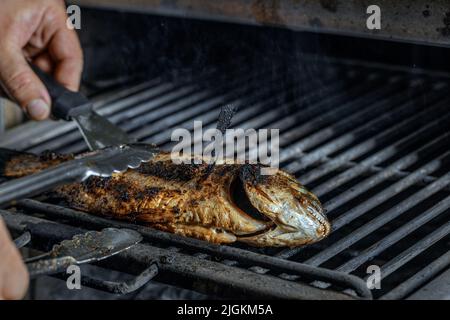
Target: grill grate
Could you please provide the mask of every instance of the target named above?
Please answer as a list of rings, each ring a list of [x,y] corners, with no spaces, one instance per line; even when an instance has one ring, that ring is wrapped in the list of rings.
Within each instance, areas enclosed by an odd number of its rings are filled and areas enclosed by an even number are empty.
[[[221,106],[232,103],[240,108],[232,126],[242,128],[280,128],[280,157],[282,168],[294,173],[299,180],[320,197],[332,222],[333,233],[321,243],[294,249],[257,249],[238,244],[233,247],[208,245],[202,242],[167,236],[160,232],[147,232],[147,241],[164,241],[174,247],[190,248],[190,253],[205,253],[197,257],[206,261],[217,257],[225,265],[250,269],[259,274],[274,275],[283,279],[296,280],[302,268],[317,267],[339,271],[334,276],[349,274],[366,280],[368,266],[373,264],[381,266],[381,289],[372,291],[374,298],[403,299],[449,266],[450,199],[449,186],[450,131],[448,125],[450,114],[448,93],[450,81],[446,75],[338,60],[316,61],[304,55],[301,62],[275,59],[269,64],[236,60],[232,65],[210,67],[199,73],[195,71],[174,76],[158,75],[146,82],[95,97],[97,109],[141,141],[156,143],[164,149],[171,148],[170,135],[173,129],[181,127],[192,129],[194,120],[202,120],[205,128],[214,127]],[[0,141],[0,146],[37,152],[49,149],[60,152],[83,152],[86,148],[73,124],[48,122],[20,127],[7,133]],[[95,217],[78,216],[75,211],[33,200],[23,200],[17,207],[26,212],[42,212],[52,219],[98,227],[102,225],[124,225]],[[335,283],[311,282],[323,278],[301,278],[321,288],[343,290]],[[351,285],[362,296],[364,292],[362,280]]]

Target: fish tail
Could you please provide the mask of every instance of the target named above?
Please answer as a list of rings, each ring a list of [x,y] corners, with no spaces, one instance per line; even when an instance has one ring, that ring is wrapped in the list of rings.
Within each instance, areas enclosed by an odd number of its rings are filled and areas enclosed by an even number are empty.
[[[23,173],[27,171],[27,167],[30,168],[35,167],[39,160],[38,156],[30,153],[2,148],[0,148],[0,177],[8,179],[17,178],[21,176],[28,175]]]

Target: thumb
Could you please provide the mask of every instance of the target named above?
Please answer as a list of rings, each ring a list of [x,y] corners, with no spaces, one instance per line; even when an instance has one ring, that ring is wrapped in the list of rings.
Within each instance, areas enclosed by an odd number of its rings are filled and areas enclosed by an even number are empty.
[[[35,73],[34,73],[20,50],[16,52],[0,52],[0,82],[7,94],[19,104],[29,116],[31,118],[35,120],[43,120],[49,117],[51,100],[47,90]]]

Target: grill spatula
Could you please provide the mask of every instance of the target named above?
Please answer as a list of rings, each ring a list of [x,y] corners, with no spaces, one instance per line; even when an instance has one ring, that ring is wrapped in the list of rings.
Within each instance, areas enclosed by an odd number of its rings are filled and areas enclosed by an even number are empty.
[[[76,235],[70,240],[66,240],[57,245],[53,246],[52,250],[42,255],[25,260],[31,279],[38,277],[36,276],[55,274],[66,270],[69,265],[77,265],[101,261],[112,256],[128,249],[141,242],[142,236],[135,230],[108,228],[101,231],[90,231],[84,234]]]
[[[30,66],[43,82],[47,88],[52,99],[52,113],[56,118],[75,121],[90,149],[96,151],[89,155],[40,172],[36,174],[6,182],[0,185],[0,207],[13,201],[45,192],[64,184],[77,181],[82,181],[92,175],[106,177],[118,172],[123,172],[130,168],[134,169],[140,166],[142,162],[148,162],[158,153],[158,149],[153,145],[145,144],[137,144],[129,138],[125,132],[95,112],[92,104],[86,97],[79,93],[73,92],[65,88],[50,76],[35,66]]]
[[[61,85],[50,75],[44,72],[32,64],[31,67],[47,88],[52,100],[52,114],[55,118],[69,121],[74,119],[84,139],[91,150],[96,150],[111,146],[129,144],[135,142],[131,140],[125,132],[105,118],[96,113],[93,109],[93,104],[82,94],[78,92],[72,92]]]

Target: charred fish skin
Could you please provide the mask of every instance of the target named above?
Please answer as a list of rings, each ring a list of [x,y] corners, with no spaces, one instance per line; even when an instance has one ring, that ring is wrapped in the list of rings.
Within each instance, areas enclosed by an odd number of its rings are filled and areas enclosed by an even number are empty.
[[[50,167],[55,166],[63,162],[73,159],[75,157],[71,154],[65,155],[57,154],[49,151],[38,155],[12,150],[0,148],[0,175],[7,178],[18,178],[33,174]]]
[[[55,190],[53,194],[67,202],[69,207],[91,213],[134,222],[141,222],[157,229],[204,240],[214,243],[229,243],[240,241],[254,246],[293,247],[316,242],[327,236],[330,231],[330,225],[316,196],[308,191],[291,175],[281,170],[270,176],[261,176],[259,165],[219,163],[209,173],[207,164],[174,164],[169,153],[162,152],[153,159],[136,170],[130,170],[121,174],[115,174],[110,178],[91,177],[82,183],[70,184]],[[74,158],[74,156],[49,153],[41,156],[29,155],[17,155],[0,164],[4,176],[12,178],[31,174]]]

